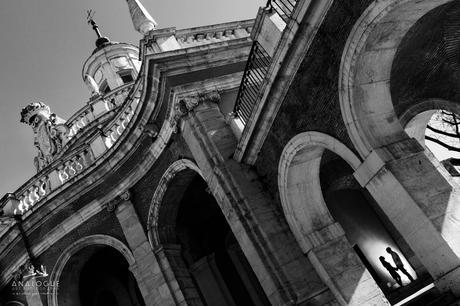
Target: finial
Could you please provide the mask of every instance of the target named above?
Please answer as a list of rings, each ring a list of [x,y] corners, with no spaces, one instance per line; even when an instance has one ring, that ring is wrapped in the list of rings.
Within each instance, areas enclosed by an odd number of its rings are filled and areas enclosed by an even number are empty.
[[[100,38],[102,37],[98,26],[94,20],[93,16],[94,18],[95,11],[91,10],[87,10],[87,20],[88,24],[92,25],[93,30],[95,31],[99,39]]]
[[[94,18],[95,11],[91,10],[87,10],[87,23],[91,25],[93,30],[96,32],[98,38],[96,41],[96,47],[99,48],[103,47],[105,44],[110,43],[110,41],[107,37],[103,37],[100,32],[98,26],[94,20],[93,16]]]
[[[156,27],[157,24],[148,12],[140,2],[139,0],[126,0],[128,5],[131,16],[135,30],[139,32],[143,35],[145,35]]]

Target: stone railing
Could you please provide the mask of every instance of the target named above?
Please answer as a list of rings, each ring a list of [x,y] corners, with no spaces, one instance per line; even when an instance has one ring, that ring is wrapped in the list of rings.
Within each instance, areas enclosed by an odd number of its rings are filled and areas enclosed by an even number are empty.
[[[134,115],[139,104],[140,97],[140,93],[142,89],[142,80],[138,80],[136,91],[133,97],[123,103],[123,101],[115,101],[114,107],[121,107],[115,118],[95,135],[86,141],[86,144],[77,150],[51,163],[22,186],[14,193],[15,197],[19,202],[17,206],[14,210],[14,214],[23,215],[38,203],[73,179],[76,179],[94,165],[96,160],[113,147],[122,134],[126,130]],[[104,112],[95,115],[93,111],[80,110],[73,118],[71,122],[76,125],[87,119],[80,129],[91,121],[96,119],[101,116]],[[134,84],[121,88],[111,95],[107,95],[112,99],[117,99],[117,97],[125,97]],[[93,103],[97,103],[102,100],[98,100]]]
[[[199,27],[190,29],[178,30],[175,34],[177,40],[181,48],[186,48],[199,45],[213,43],[237,38],[248,37],[251,32],[253,23],[252,19],[247,21],[229,23],[215,26],[203,27]]]
[[[263,83],[268,71],[268,69],[271,63],[271,59],[267,52],[266,52],[256,40],[254,42],[250,52],[238,93],[233,112],[237,115],[245,125],[247,123],[260,96]]]
[[[94,162],[94,156],[90,146],[87,146],[67,157],[62,162],[56,163],[49,170],[37,175],[19,190],[15,193],[19,203],[17,209],[13,212],[16,214],[23,214],[45,197],[52,191],[56,189],[73,177],[82,172]]]
[[[298,0],[269,0],[267,3],[266,7],[270,9],[273,9],[287,24],[292,15]]]
[[[109,126],[104,127],[104,142],[107,148],[111,148],[118,139],[126,129],[128,124],[131,120],[134,114],[138,104],[140,96],[133,97],[132,103],[131,103],[121,111],[119,113]]]
[[[86,106],[81,109],[70,118],[66,123],[66,124],[69,129],[69,140],[77,134],[79,130],[86,126],[91,122],[109,111],[121,105],[126,98],[129,92],[133,88],[133,83],[129,83],[122,86],[116,89],[105,95],[99,97],[95,99],[89,101]]]

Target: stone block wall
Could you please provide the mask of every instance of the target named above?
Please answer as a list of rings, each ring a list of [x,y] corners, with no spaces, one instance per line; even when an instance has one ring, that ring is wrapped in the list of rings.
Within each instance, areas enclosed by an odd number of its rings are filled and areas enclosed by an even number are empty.
[[[144,229],[146,229],[148,219],[148,215],[153,195],[158,184],[162,176],[170,165],[177,160],[183,158],[193,160],[192,156],[182,137],[178,137],[174,136],[171,140],[169,145],[159,157],[152,168],[146,173],[144,177],[135,184],[131,190],[132,196],[132,200],[141,223]]]
[[[277,188],[277,178],[278,166],[281,153],[288,141],[300,132],[311,131],[319,131],[330,135],[338,139],[353,151],[353,147],[347,133],[342,117],[339,104],[338,79],[341,57],[345,43],[354,24],[362,13],[371,2],[370,0],[360,1],[335,1],[332,5],[299,69],[292,85],[277,115],[270,132],[262,148],[255,166],[258,173],[275,199],[279,199]]]

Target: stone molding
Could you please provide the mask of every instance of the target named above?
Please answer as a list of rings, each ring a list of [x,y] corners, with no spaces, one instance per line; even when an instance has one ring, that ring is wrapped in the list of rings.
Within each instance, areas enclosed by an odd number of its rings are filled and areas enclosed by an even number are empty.
[[[319,179],[319,164],[322,153],[326,149],[333,152],[345,160],[353,169],[357,169],[361,163],[358,157],[348,148],[338,140],[326,134],[311,131],[299,134],[292,138],[285,147],[281,155],[278,170],[278,186],[283,210],[290,227],[303,251],[308,252],[312,247],[313,242],[308,238],[310,233],[316,230],[312,227],[307,229],[302,223],[302,217],[313,215],[307,213],[307,207],[295,205],[292,201],[292,195],[289,191],[290,184],[295,184],[294,179],[295,174],[291,173],[291,166],[295,161],[295,168],[299,168],[302,161],[308,169],[309,181],[313,184],[318,187],[319,193],[311,194],[309,203],[313,203],[314,208],[308,207],[319,214],[329,214],[326,205],[322,196]],[[307,152],[309,156],[298,156],[299,152]]]
[[[135,259],[129,248],[124,243],[117,239],[108,235],[98,234],[96,235],[87,236],[78,240],[66,248],[59,257],[49,277],[51,283],[59,281],[61,274],[70,258],[80,250],[86,247],[94,245],[104,245],[112,247],[121,253],[131,267],[135,264]],[[58,288],[55,286],[49,287],[47,295],[49,306],[58,306]]]
[[[194,171],[199,175],[204,178],[201,171],[195,163],[189,160],[185,159],[180,159],[171,164],[168,168],[163,174],[159,182],[152,198],[149,210],[148,216],[147,227],[148,239],[152,249],[156,249],[160,244],[160,240],[158,236],[157,229],[160,209],[162,204],[163,198],[170,183],[173,178],[180,172],[187,169],[190,169]]]
[[[154,50],[155,50],[154,44],[159,40],[166,39],[170,37],[174,37],[181,49],[208,44],[222,42],[234,39],[245,38],[249,38],[254,22],[253,20],[246,20],[215,25],[199,27],[190,29],[182,29],[178,30],[174,27],[159,29],[155,29],[145,34],[143,39],[140,42],[140,58],[146,55],[148,46]]]

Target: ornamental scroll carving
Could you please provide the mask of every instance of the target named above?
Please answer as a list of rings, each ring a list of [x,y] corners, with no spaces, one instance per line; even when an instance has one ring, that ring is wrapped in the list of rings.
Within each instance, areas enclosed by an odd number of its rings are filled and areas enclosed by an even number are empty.
[[[211,91],[213,92],[199,93],[190,95],[182,97],[178,99],[174,106],[174,119],[171,123],[173,126],[177,124],[181,117],[185,116],[196,107],[201,103],[205,101],[219,103],[221,98],[220,95],[217,91]]]
[[[55,114],[51,112],[49,106],[41,102],[33,102],[21,110],[21,122],[28,124],[32,127],[34,135],[34,144],[38,151],[37,155],[34,159],[34,164],[38,172],[51,162],[53,161],[55,155],[60,152],[67,142],[68,138],[69,130],[64,121]]]
[[[131,197],[131,192],[127,190],[128,191],[125,191],[121,194],[113,199],[107,202],[106,205],[107,211],[111,212],[115,211],[117,207],[120,203],[125,201],[129,201]]]

